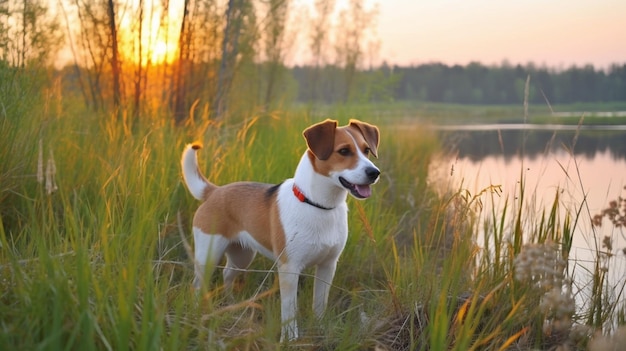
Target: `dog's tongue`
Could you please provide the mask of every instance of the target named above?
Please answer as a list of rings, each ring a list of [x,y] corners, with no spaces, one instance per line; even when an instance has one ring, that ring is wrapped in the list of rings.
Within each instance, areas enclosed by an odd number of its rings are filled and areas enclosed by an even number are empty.
[[[371,196],[371,189],[370,185],[356,185],[355,183],[355,189],[356,191],[361,197],[366,198],[367,198]]]

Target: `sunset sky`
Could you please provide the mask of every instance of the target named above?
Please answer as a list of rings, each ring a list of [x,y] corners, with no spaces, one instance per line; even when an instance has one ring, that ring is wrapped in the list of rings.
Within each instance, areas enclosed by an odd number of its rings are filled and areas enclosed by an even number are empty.
[[[626,64],[626,0],[527,0],[523,1],[469,0],[365,0],[366,8],[378,7],[375,30],[380,46],[378,54],[364,59],[375,64],[385,61],[391,64],[405,65],[438,62],[463,65],[475,61],[488,65],[499,65],[505,60],[512,64],[532,62],[540,66],[562,69],[575,65],[593,64],[597,68],[606,68],[613,63]],[[300,33],[295,47],[287,60],[287,64],[305,64],[311,61],[306,29],[298,29]],[[168,61],[174,60],[176,49],[175,40],[165,47],[154,34],[145,36],[157,43],[152,55],[153,61],[162,61],[167,54]],[[171,38],[177,36],[183,0],[171,0]],[[58,56],[58,65],[71,61],[71,53],[67,45]],[[313,0],[295,0],[296,7],[303,6],[312,9]],[[336,12],[345,8],[349,0],[336,0]],[[127,16],[122,21],[122,28],[133,28],[124,22],[133,19]],[[152,26],[145,26],[143,30],[155,30],[157,23]]]
[[[613,63],[626,63],[626,0],[574,0],[544,1],[536,0],[514,1],[476,0],[463,1],[458,0],[424,1],[418,0],[379,0],[378,34],[381,42],[380,58],[392,63],[407,64],[417,64],[437,61],[449,64],[465,64],[476,61],[486,64],[499,64],[506,59],[512,64],[532,62],[554,68],[565,68],[575,64],[579,66],[590,63],[599,68],[604,68]]]

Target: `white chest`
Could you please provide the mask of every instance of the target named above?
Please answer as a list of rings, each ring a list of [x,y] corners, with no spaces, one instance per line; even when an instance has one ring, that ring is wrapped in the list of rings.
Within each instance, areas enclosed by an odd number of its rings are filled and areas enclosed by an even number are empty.
[[[342,252],[347,240],[348,233],[347,212],[347,205],[343,203],[331,210],[323,210],[299,201],[292,193],[292,180],[288,180],[281,187],[278,196],[278,205],[281,221],[285,235],[285,251],[290,261],[296,260],[303,268],[321,263],[330,260],[336,260]]]

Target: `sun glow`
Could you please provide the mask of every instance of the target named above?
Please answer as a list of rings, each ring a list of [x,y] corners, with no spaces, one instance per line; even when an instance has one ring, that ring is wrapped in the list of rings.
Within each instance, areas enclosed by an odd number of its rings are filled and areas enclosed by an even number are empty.
[[[119,34],[121,56],[128,62],[131,62],[136,65],[153,65],[170,64],[176,60],[178,49],[178,36],[180,28],[180,17],[175,6],[170,6],[166,15],[162,14],[163,8],[159,5],[152,2],[145,5],[149,7],[143,13],[150,13],[151,17],[146,17],[141,20],[136,19],[131,16],[125,17],[120,25]]]
[[[175,59],[177,51],[177,47],[176,44],[160,40],[157,40],[149,55],[151,59],[151,63],[155,64],[172,63]]]

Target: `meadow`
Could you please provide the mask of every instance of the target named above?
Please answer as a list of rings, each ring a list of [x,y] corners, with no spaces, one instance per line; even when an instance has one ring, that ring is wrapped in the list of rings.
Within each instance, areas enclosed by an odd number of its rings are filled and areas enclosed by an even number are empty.
[[[202,115],[182,126],[175,126],[168,116],[146,116],[131,127],[111,114],[86,112],[52,91],[41,103],[23,96],[25,107],[3,115],[0,121],[0,282],[0,343],[4,349],[39,350],[267,350],[276,348],[315,350],[608,350],[624,342],[626,315],[622,288],[607,285],[605,262],[611,259],[605,248],[598,248],[591,300],[583,306],[575,306],[568,257],[573,232],[585,210],[560,216],[558,191],[553,206],[538,213],[525,213],[523,176],[520,171],[520,196],[506,200],[514,215],[490,213],[484,221],[477,220],[486,203],[502,195],[496,185],[474,194],[464,189],[438,189],[428,182],[429,162],[443,151],[435,135],[417,123],[414,128],[400,129],[378,109],[359,106],[330,107],[315,115],[304,109],[288,109],[270,114],[242,115],[225,122],[215,122]],[[206,175],[219,185],[241,179],[275,183],[291,176],[305,145],[301,133],[305,127],[328,116],[343,123],[353,117],[379,125],[382,135],[377,164],[383,172],[371,198],[365,201],[349,200],[350,237],[337,269],[325,318],[317,320],[310,309],[313,281],[307,274],[301,278],[299,320],[304,336],[291,344],[279,345],[280,322],[278,288],[272,262],[259,256],[229,296],[222,290],[220,274],[215,274],[210,289],[198,294],[190,287],[193,275],[191,249],[191,218],[198,204],[186,191],[181,179],[179,161],[184,145],[195,140],[204,144],[199,160]]]

